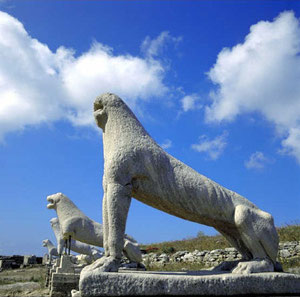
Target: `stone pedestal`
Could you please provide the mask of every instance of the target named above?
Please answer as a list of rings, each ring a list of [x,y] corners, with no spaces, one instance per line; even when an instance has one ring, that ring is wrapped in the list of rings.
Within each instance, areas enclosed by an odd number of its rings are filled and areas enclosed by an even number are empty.
[[[49,264],[49,255],[47,254],[45,254],[42,259],[42,265],[46,265]]]
[[[82,297],[119,296],[167,295],[172,296],[190,296],[194,295],[201,296],[240,296],[244,295],[251,296],[300,296],[300,275],[284,273],[259,273],[246,275],[225,273],[214,274],[210,271],[186,272],[135,272],[99,273],[97,271],[87,272],[81,275],[79,287],[80,291]]]
[[[50,294],[51,297],[62,297],[71,296],[71,290],[74,289],[78,290],[79,279],[80,277],[80,273],[83,267],[79,267],[73,263],[71,257],[67,255],[62,255],[60,259],[60,263],[58,267],[56,267],[56,271],[52,273],[51,277]]]
[[[46,280],[45,286],[47,287],[50,286],[51,288],[51,283],[52,275],[55,271],[56,273],[56,268],[59,267],[60,263],[60,258],[56,258],[58,259],[55,259],[54,263],[52,265],[49,261],[47,265],[49,265],[48,268],[48,270]]]
[[[78,287],[80,275],[79,274],[65,273],[53,273],[51,282],[52,282],[50,293],[50,297],[64,297],[71,296],[71,292],[73,289],[78,290]]]

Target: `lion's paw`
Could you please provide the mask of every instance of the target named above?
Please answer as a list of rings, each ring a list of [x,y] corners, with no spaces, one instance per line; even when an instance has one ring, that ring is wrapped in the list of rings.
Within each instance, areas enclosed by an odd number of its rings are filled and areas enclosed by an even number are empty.
[[[71,291],[71,296],[74,297],[81,297],[81,292],[74,289],[72,290]]]
[[[105,256],[101,258],[96,260],[96,261],[91,264],[86,266],[86,267],[83,268],[82,272],[84,273],[90,271],[92,271],[102,266],[109,257],[105,257]]]
[[[222,272],[227,272],[225,271],[229,272],[233,270],[240,262],[240,260],[235,260],[237,261],[225,261],[213,268],[212,271],[217,272],[215,273]]]
[[[98,268],[98,271],[101,272],[118,272],[120,261],[111,257],[107,257],[105,261],[102,266]]]
[[[274,266],[272,262],[268,259],[257,259],[255,260],[242,262],[238,263],[237,267],[232,270],[232,273],[237,274],[247,274],[265,272],[273,272],[274,270]]]
[[[97,269],[100,272],[117,272],[118,270],[120,261],[112,257],[106,257],[103,257],[97,260],[93,263],[83,268],[82,273],[85,273],[89,271],[93,271]]]

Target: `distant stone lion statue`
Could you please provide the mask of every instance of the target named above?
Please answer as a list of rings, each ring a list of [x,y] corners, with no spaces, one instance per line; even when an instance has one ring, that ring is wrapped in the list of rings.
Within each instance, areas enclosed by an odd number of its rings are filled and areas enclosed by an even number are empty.
[[[94,246],[72,239],[70,243],[70,250],[71,250],[77,253],[85,255],[89,255],[94,260],[98,259],[103,256],[102,255],[103,253],[99,250],[94,247]],[[57,217],[50,219],[50,223],[55,235],[57,242],[57,251],[59,256],[63,255],[63,250],[65,246],[65,241],[62,234],[60,225],[59,221]]]
[[[43,247],[47,247],[48,251],[49,259],[49,264],[51,264],[53,257],[57,257],[59,256],[58,253],[57,249],[51,241],[52,240],[46,239],[42,241],[42,245]]]
[[[62,238],[66,240],[70,239],[70,248],[72,249],[72,239],[94,246],[103,247],[103,228],[101,224],[89,218],[81,211],[78,208],[67,196],[61,193],[57,193],[47,197],[48,204],[46,208],[56,210],[57,216],[59,221]],[[130,236],[123,234],[122,243],[123,244],[121,254],[123,250],[125,256],[131,261],[139,263],[143,260],[142,259],[140,248],[137,242]]]
[[[214,227],[242,254],[243,260],[232,264],[232,273],[250,273],[274,271],[278,247],[278,236],[271,216],[240,195],[219,185],[168,154],[152,139],[126,104],[116,95],[108,93],[96,98],[94,105],[94,116],[97,124],[103,131],[104,166],[103,187],[104,191],[103,204],[103,229],[105,256],[85,268],[85,271],[95,270],[110,272],[117,271],[121,259],[127,215],[132,197],[146,204],[165,212],[183,219]]]

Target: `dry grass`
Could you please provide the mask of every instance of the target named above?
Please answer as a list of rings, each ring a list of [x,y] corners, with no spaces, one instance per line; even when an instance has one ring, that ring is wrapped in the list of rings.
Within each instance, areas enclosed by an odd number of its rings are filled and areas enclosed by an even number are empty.
[[[152,251],[156,253],[165,253],[169,254],[173,253],[177,251],[182,251],[186,250],[191,252],[195,250],[206,250],[223,249],[231,246],[223,236],[219,235],[211,236],[207,236],[200,233],[198,237],[187,239],[157,243],[149,244],[145,245],[141,245],[141,248],[146,250],[150,252]],[[287,225],[282,227],[278,227],[277,229],[280,241],[300,241],[300,224],[293,225]]]
[[[186,250],[191,252],[195,250],[204,250],[223,249],[230,246],[230,245],[223,236],[219,235],[213,236],[207,236],[203,235],[205,236],[200,236],[195,238],[172,241],[159,243],[155,243],[147,245],[142,245],[141,248],[150,251],[154,248],[154,253],[165,253],[169,254],[178,251],[182,251]]]
[[[287,224],[287,225],[280,227],[277,228],[278,235],[281,242],[288,241],[300,241],[300,224],[295,224],[291,225]]]
[[[43,266],[37,266],[33,267],[25,268],[21,269],[5,270],[0,273],[0,297],[9,296],[48,296],[48,289],[45,288],[45,283],[47,268]],[[32,292],[28,291],[23,291],[16,287],[16,289],[12,289],[9,291],[1,289],[6,287],[5,285],[21,283],[26,283],[28,282],[34,282],[39,284],[40,289]]]
[[[203,235],[200,231],[198,237],[187,239],[157,243],[150,244],[140,246],[145,250],[149,252],[154,252],[158,254],[164,253],[171,254],[175,253],[177,251],[187,251],[191,252],[197,249],[201,251],[206,250],[223,249],[231,246],[224,237],[220,235],[210,236]],[[291,225],[288,225],[276,228],[281,242],[286,241],[300,241],[300,224],[295,224]],[[147,265],[147,270],[162,270],[166,271],[173,270],[180,270],[184,269],[191,270],[198,270],[204,268],[202,264],[198,263],[168,263],[163,266],[159,266]],[[282,260],[282,264],[285,271],[296,268],[300,267],[300,258],[297,257]]]
[[[20,269],[13,269],[5,270],[0,273],[0,283],[1,285],[14,283],[19,282],[37,282],[44,285],[45,280],[46,276],[47,268],[43,266],[39,266],[35,267],[32,267]]]

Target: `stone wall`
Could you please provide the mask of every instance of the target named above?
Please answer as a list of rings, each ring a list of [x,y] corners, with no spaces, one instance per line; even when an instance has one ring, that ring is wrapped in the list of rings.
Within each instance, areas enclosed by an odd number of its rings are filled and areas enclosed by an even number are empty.
[[[22,256],[16,255],[12,255],[14,256],[0,256],[0,271],[1,271],[5,269],[11,269],[20,268],[20,267],[23,263],[24,257]]]
[[[201,251],[197,250],[192,252],[184,251],[178,251],[172,254],[168,254],[164,253],[163,254],[151,253],[143,255],[143,263],[146,265],[152,265],[163,266],[168,263],[183,262],[190,262],[202,264],[207,267],[212,267],[217,265],[224,261],[228,261],[237,260],[241,259],[241,256],[235,248],[227,248],[223,249],[218,249],[210,251],[206,250]],[[279,248],[278,259],[280,261],[283,259],[292,258],[290,257],[300,256],[300,241],[293,241],[291,242],[283,242],[279,244]]]

